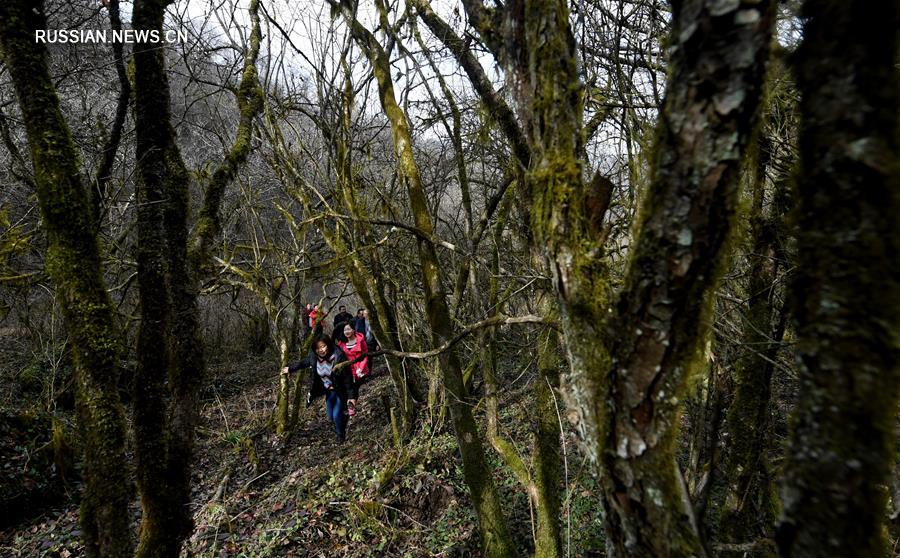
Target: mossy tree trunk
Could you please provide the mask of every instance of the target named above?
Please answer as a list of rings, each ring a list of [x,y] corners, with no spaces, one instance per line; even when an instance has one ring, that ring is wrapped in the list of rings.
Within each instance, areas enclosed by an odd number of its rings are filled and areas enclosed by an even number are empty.
[[[559,487],[561,475],[560,427],[554,393],[559,384],[556,332],[549,327],[537,335],[538,374],[534,381],[534,401],[531,414],[532,449],[530,469],[512,441],[500,434],[498,399],[500,388],[496,374],[496,351],[492,333],[488,331],[478,335],[479,345],[483,346],[482,363],[484,375],[488,441],[528,494],[535,511],[534,540],[536,558],[556,558],[562,555],[560,524],[561,499]]]
[[[590,214],[581,165],[582,91],[566,3],[541,0],[518,2],[503,12],[487,8],[476,0],[464,1],[469,18],[514,77],[520,115],[532,152],[527,181],[535,246],[546,249],[559,298],[571,369],[565,387],[570,410],[576,412],[589,455],[603,466],[609,552],[617,556],[696,556],[704,554],[674,457],[674,436],[686,379],[702,336],[706,293],[712,287],[732,216],[741,155],[755,125],[773,21],[772,1],[707,4],[698,0],[675,3],[670,78],[655,148],[652,183],[648,191],[624,289],[609,324],[606,315],[607,290],[598,223],[603,216]]]
[[[487,417],[487,438],[500,457],[526,491],[535,510],[534,555],[539,558],[556,558],[562,555],[562,540],[560,536],[560,513],[561,505],[559,491],[561,453],[560,448],[560,428],[554,391],[559,388],[559,359],[557,355],[556,330],[546,328],[537,334],[537,351],[538,373],[534,381],[534,402],[531,417],[532,448],[530,469],[512,442],[500,433],[499,393],[500,387],[497,377],[497,351],[492,328],[478,333],[484,379],[485,413]],[[538,294],[542,318],[552,319],[550,296],[547,292]],[[488,300],[490,307],[497,307],[497,274],[495,268],[491,278]],[[491,265],[496,265],[496,255]]]
[[[499,416],[499,382],[497,376],[497,351],[494,329],[488,328],[478,333],[485,388],[485,412],[487,420],[486,432],[488,440],[527,492],[535,510],[534,544],[536,558],[556,558],[562,555],[560,524],[561,499],[560,494],[561,431],[555,392],[559,387],[559,366],[557,332],[549,327],[538,333],[536,342],[537,366],[538,374],[534,381],[534,403],[531,418],[532,448],[530,469],[513,443],[500,433]],[[500,246],[495,246],[492,254],[487,297],[482,298],[475,282],[472,288],[472,294],[476,300],[485,300],[483,310],[498,316],[502,306],[499,299],[499,274]],[[551,294],[544,287],[536,291],[536,304],[542,317],[548,321],[555,319]],[[492,227],[496,244],[500,241],[506,225],[505,211]],[[543,258],[534,258],[538,266],[544,262]]]
[[[533,489],[537,516],[535,546],[535,558],[556,558],[563,556],[560,517],[561,506],[560,487],[562,455],[560,441],[562,435],[560,417],[560,410],[556,402],[556,392],[559,388],[559,366],[557,333],[548,327],[540,335],[538,341],[538,376],[535,381],[534,446],[532,452],[532,462],[534,470]]]
[[[141,557],[178,557],[183,540],[192,532],[193,524],[190,508],[190,483],[195,427],[199,416],[198,395],[206,371],[197,301],[199,279],[209,260],[209,246],[219,231],[218,212],[225,189],[249,154],[250,127],[263,102],[255,68],[260,38],[257,0],[252,0],[250,13],[253,27],[241,82],[237,94],[240,117],[235,143],[209,182],[191,252],[188,233],[190,211],[189,194],[190,176],[182,160],[171,121],[170,96],[165,63],[165,49],[154,43],[135,44],[135,116],[137,139],[138,195],[141,202],[138,214],[139,245],[138,255],[141,314],[135,394],[135,446],[143,513],[137,555]],[[161,31],[168,0],[144,0],[135,2],[132,28]]]
[[[878,557],[890,554],[884,536],[886,493],[894,452],[894,428],[900,385],[900,256],[900,145],[898,141],[898,107],[900,103],[900,79],[896,66],[900,33],[900,4],[893,0],[874,3],[809,0],[804,5],[805,37],[797,53],[797,83],[801,92],[799,145],[801,165],[798,181],[798,276],[792,287],[800,362],[800,395],[793,422],[783,495],[784,513],[776,538],[782,557]]]
[[[410,3],[431,31],[450,51],[463,68],[483,102],[487,105],[507,139],[515,159],[513,164],[529,170],[521,186],[528,195],[532,194],[558,150],[580,149],[580,120],[581,100],[580,83],[574,74],[575,60],[570,47],[575,44],[565,21],[566,12],[534,14],[536,19],[548,24],[542,32],[551,37],[565,27],[559,43],[553,40],[551,48],[536,56],[550,55],[554,61],[536,71],[553,73],[544,77],[549,81],[563,79],[540,93],[547,93],[533,107],[530,103],[536,83],[524,79],[533,76],[528,70],[528,55],[523,51],[512,52],[499,45],[496,22],[501,15],[493,14],[479,3],[465,2],[467,12],[495,54],[518,74],[518,97],[523,124],[494,90],[482,67],[464,41],[433,10],[426,0],[415,0]],[[536,556],[548,557],[562,555],[559,527],[560,500],[559,489],[560,431],[554,391],[559,388],[560,380],[555,358],[555,346],[548,330],[541,335],[538,349],[539,371],[535,391],[537,410],[533,427],[532,473],[510,443],[499,434],[497,423],[497,383],[494,370],[496,364],[491,334],[483,335],[487,340],[484,371],[488,412],[488,435],[492,444],[527,488],[537,510],[535,548]],[[582,190],[578,157],[570,157],[565,161],[579,174],[572,190],[561,194],[562,210],[580,216],[585,199]],[[548,269],[544,234],[537,241],[532,231],[528,231],[535,264],[540,269]],[[462,267],[456,282],[455,297],[459,305],[470,267]],[[587,314],[588,320],[602,315],[606,296],[598,296]],[[495,253],[488,307],[495,308],[497,262]],[[590,281],[593,292],[604,291],[605,274],[599,273]],[[541,293],[539,305],[547,315],[551,306],[548,293]],[[518,16],[537,7],[520,4],[510,9]],[[599,260],[599,246],[587,242],[586,253]],[[532,118],[536,106],[545,120],[538,124]],[[575,218],[576,224],[573,237],[582,232],[580,218]],[[588,265],[597,270],[604,270],[602,262],[594,261]],[[602,214],[594,217],[595,224],[602,219]],[[574,209],[566,207],[571,200]],[[552,51],[562,45],[562,51]],[[568,93],[561,90],[570,87]]]
[[[137,557],[178,556],[182,540],[192,531],[192,519],[189,509],[190,494],[183,468],[189,469],[190,446],[180,446],[184,439],[183,424],[174,424],[172,410],[182,406],[185,384],[176,362],[196,339],[196,332],[189,332],[177,347],[170,341],[176,311],[180,314],[193,312],[195,308],[189,301],[184,308],[183,290],[173,284],[184,279],[184,256],[186,244],[177,245],[179,237],[184,238],[186,230],[174,231],[180,217],[186,210],[189,177],[175,142],[175,132],[170,123],[170,98],[164,58],[165,50],[149,43],[138,43],[134,49],[135,83],[136,156],[138,171],[138,243],[137,252],[141,318],[138,340],[138,365],[135,377],[134,419],[137,474],[142,506],[142,518]],[[134,5],[133,24],[134,29],[162,29],[167,0],[143,0]],[[171,392],[181,391],[166,408],[166,381]],[[177,302],[172,287],[180,290]],[[201,369],[190,373],[200,377]]]
[[[401,346],[395,312],[385,293],[381,258],[377,250],[370,250],[366,263],[360,258],[358,250],[347,250],[337,231],[333,236],[332,245],[340,244],[342,250],[338,252],[352,255],[346,267],[352,282],[369,310],[369,321],[376,338],[385,349],[400,350]],[[336,133],[323,132],[331,139],[335,149],[338,190],[344,205],[348,208],[355,221],[348,225],[356,230],[356,236],[366,245],[374,246],[377,240],[365,220],[367,214],[356,194],[361,185],[355,173],[352,159],[353,131],[352,117],[355,99],[352,77],[348,68],[345,73],[345,82],[341,98],[341,124]],[[405,439],[412,434],[415,424],[416,409],[415,404],[419,391],[415,382],[405,374],[405,368],[398,357],[386,355],[387,366],[399,398],[400,437]]]
[[[130,470],[125,458],[125,421],[117,390],[117,363],[120,340],[103,277],[101,260],[88,193],[80,179],[76,153],[47,65],[45,47],[34,40],[34,30],[48,27],[41,3],[13,0],[0,4],[0,40],[5,64],[10,73],[21,108],[31,154],[39,203],[48,241],[46,267],[55,285],[72,348],[76,393],[76,409],[85,449],[85,488],[81,505],[81,521],[86,552],[90,556],[123,557],[131,555],[133,544],[129,524],[128,504],[132,494]]]
[[[579,78],[574,36],[569,24],[567,4],[550,0],[518,3],[505,11],[487,8],[478,0],[465,0],[464,5],[470,20],[513,78],[519,121],[517,125],[527,143],[527,159],[521,161],[526,167],[523,198],[531,203],[528,209],[532,249],[542,268],[549,270],[557,296],[571,367],[562,379],[569,412],[577,416],[576,423],[591,454],[599,435],[601,408],[596,395],[608,364],[603,329],[608,307],[607,273],[598,226],[605,208],[594,216],[587,208],[588,189],[583,181],[582,140],[583,86]],[[514,152],[519,153],[514,129],[506,133]]]
[[[669,81],[652,160],[651,181],[640,214],[639,228],[627,271],[625,284],[609,326],[611,360],[603,461],[608,540],[616,556],[704,556],[674,452],[675,436],[688,378],[701,353],[708,318],[709,293],[716,284],[735,209],[742,156],[757,122],[774,19],[773,2],[714,4],[691,0],[674,5]]]
[[[249,0],[248,12],[251,26],[248,43],[246,47],[241,75],[235,94],[239,116],[235,136],[229,150],[216,167],[205,189],[203,202],[189,247],[189,258],[195,284],[206,274],[213,272],[211,268],[211,248],[221,232],[221,208],[227,187],[235,180],[238,172],[247,161],[251,152],[254,123],[263,112],[265,97],[265,93],[260,83],[256,65],[259,56],[262,36],[259,17],[260,0]]]
[[[396,101],[388,56],[375,37],[358,22],[350,5],[331,3],[343,11],[353,38],[363,51],[371,64],[378,86],[382,108],[391,125],[399,181],[405,185],[416,229],[418,254],[425,296],[426,316],[431,329],[433,345],[439,346],[454,337],[454,330],[442,281],[441,265],[432,240],[433,226],[421,177],[413,152],[412,139],[407,118]],[[448,393],[448,405],[462,459],[464,479],[476,510],[484,555],[491,558],[505,558],[515,556],[517,552],[510,535],[472,411],[472,401],[464,385],[461,365],[455,351],[451,349],[441,353],[439,358],[444,387]]]
[[[785,309],[779,306],[776,294],[777,280],[784,253],[782,240],[787,203],[787,177],[777,177],[773,185],[767,178],[768,164],[774,145],[761,136],[755,148],[754,161],[749,173],[752,178],[749,233],[750,243],[746,256],[749,278],[746,285],[747,306],[743,329],[742,342],[745,353],[736,364],[732,375],[734,395],[727,414],[721,471],[715,475],[721,478],[725,491],[724,500],[718,519],[717,542],[739,544],[772,537],[777,515],[777,502],[773,501],[773,478],[767,454],[770,448],[771,383],[775,360],[785,329]],[[775,550],[767,546],[761,555],[772,555]]]

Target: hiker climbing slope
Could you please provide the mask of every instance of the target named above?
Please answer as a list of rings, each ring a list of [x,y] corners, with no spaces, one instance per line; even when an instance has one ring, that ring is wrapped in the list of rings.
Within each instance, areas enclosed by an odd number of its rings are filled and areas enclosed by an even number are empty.
[[[352,372],[353,390],[349,404],[349,412],[351,416],[355,415],[355,406],[358,395],[358,389],[370,372],[368,356],[362,356],[367,354],[368,348],[364,335],[356,331],[350,323],[345,323],[341,332],[335,332],[335,341],[351,363],[350,367]]]
[[[340,348],[335,347],[329,336],[320,336],[313,342],[313,351],[305,358],[296,363],[282,369],[281,374],[293,373],[306,368],[310,371],[310,385],[307,400],[307,406],[311,405],[313,400],[324,394],[326,403],[326,415],[333,424],[337,442],[342,443],[346,438],[347,408],[348,401],[355,389],[350,370],[347,366],[336,368],[337,364],[346,360],[344,353]]]

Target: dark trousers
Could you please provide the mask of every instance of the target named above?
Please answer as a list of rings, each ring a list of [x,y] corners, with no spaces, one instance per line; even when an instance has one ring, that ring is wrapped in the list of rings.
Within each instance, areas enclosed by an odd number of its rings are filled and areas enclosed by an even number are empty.
[[[343,439],[346,431],[346,417],[345,413],[346,403],[335,390],[329,390],[326,395],[326,415],[330,421],[334,423],[334,428],[338,439]]]

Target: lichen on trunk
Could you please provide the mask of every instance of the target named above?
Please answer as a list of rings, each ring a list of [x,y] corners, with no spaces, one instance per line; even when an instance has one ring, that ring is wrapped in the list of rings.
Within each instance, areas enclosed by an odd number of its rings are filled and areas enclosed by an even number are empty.
[[[34,30],[47,28],[42,3],[14,0],[0,3],[0,45],[21,107],[33,164],[38,200],[48,241],[46,268],[53,281],[72,348],[78,421],[85,449],[85,486],[81,507],[81,518],[86,552],[89,556],[120,557],[130,556],[133,546],[127,509],[132,493],[130,470],[125,458],[125,421],[117,390],[120,335],[115,326],[113,311],[103,279],[100,252],[87,191],[80,179],[76,152],[48,69],[45,47],[34,40]]]
[[[687,0],[674,9],[669,80],[652,159],[651,180],[642,205],[623,290],[608,326],[612,362],[606,399],[611,410],[604,431],[605,506],[610,544],[619,556],[701,556],[705,554],[675,459],[674,440],[688,379],[698,361],[709,318],[709,293],[716,285],[725,255],[735,210],[742,157],[757,123],[774,17],[773,1],[722,6]]]
[[[743,149],[754,129],[773,22],[773,1],[714,5],[695,0],[675,4],[670,78],[654,153],[653,176],[642,210],[624,288],[610,320],[607,316],[608,288],[597,216],[588,214],[582,164],[582,88],[566,2],[539,0],[516,2],[502,13],[473,0],[463,1],[470,19],[511,75],[519,111],[532,154],[526,181],[535,247],[547,252],[559,300],[570,365],[562,383],[570,414],[574,414],[589,456],[602,465],[609,551],[618,556],[696,556],[704,554],[674,458],[674,436],[686,380],[704,334],[703,321],[707,314],[706,295],[715,282],[735,202],[736,183]]]
[[[900,257],[900,230],[897,219],[900,214],[900,117],[900,79],[896,65],[900,40],[900,5],[895,1],[864,4],[831,0],[809,0],[804,4],[805,34],[796,56],[797,81],[800,92],[800,169],[797,181],[797,276],[792,288],[800,371],[800,396],[793,420],[783,493],[784,512],[777,536],[781,556],[811,557],[815,556],[878,557],[890,554],[884,535],[886,490],[894,454],[894,429],[900,386]]]

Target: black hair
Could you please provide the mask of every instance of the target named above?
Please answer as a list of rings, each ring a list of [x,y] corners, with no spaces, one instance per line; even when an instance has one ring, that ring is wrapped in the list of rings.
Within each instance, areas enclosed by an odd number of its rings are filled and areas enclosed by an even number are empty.
[[[359,308],[358,311],[358,313],[364,312],[365,310],[365,308]]]
[[[333,337],[335,342],[347,342],[348,338],[344,334],[344,330],[345,326],[349,326],[353,329],[355,335],[355,329],[353,325],[348,321],[342,321],[335,325],[335,328],[333,332]]]
[[[342,305],[339,308],[340,311],[346,311],[346,306]]]
[[[329,356],[334,353],[334,343],[332,339],[327,335],[322,334],[316,337],[313,342],[312,346],[313,350],[316,354],[318,356],[317,350],[319,343],[324,343],[328,349],[327,356]]]

